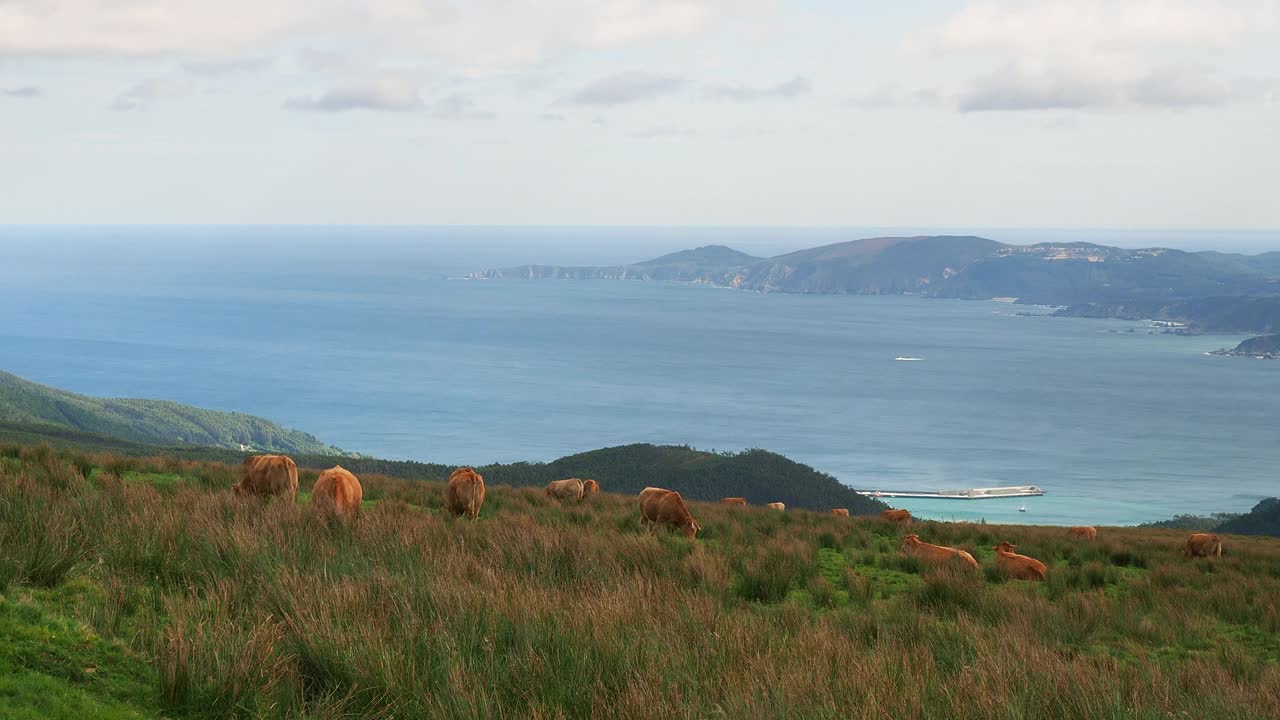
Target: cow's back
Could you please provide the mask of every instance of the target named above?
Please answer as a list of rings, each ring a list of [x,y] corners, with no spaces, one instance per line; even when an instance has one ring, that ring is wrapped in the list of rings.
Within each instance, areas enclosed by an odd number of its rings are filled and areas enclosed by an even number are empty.
[[[909,522],[911,518],[909,511],[902,509],[890,509],[882,511],[880,515],[881,519],[887,520],[900,523]]]
[[[566,479],[553,481],[548,484],[545,491],[547,495],[562,501],[567,500],[581,500],[584,496],[585,488],[582,480],[575,478]]]
[[[642,518],[650,522],[657,522],[660,503],[660,499],[673,492],[665,489],[653,487],[646,487],[639,494],[639,505]]]
[[[341,466],[336,466],[321,473],[312,489],[312,502],[321,508],[346,515],[358,512],[362,501],[362,486],[355,475]]]
[[[277,496],[296,497],[298,482],[297,466],[292,459],[283,455],[257,455],[248,457],[243,461],[241,480],[234,487],[237,494],[264,497]]]
[[[1218,535],[1210,533],[1194,533],[1188,538],[1185,551],[1188,556],[1197,557],[1221,557],[1222,551],[1222,545]]]
[[[486,490],[482,476],[471,467],[457,468],[451,475],[446,490],[446,510],[455,516],[466,516],[473,520],[477,518],[484,500]]]

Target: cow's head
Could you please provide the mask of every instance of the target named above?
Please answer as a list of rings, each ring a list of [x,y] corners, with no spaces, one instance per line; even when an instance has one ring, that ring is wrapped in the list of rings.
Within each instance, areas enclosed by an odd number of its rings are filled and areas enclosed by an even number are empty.
[[[1002,541],[999,545],[992,548],[994,550],[998,552],[1011,553],[1016,550],[1018,546],[1012,544],[1006,541]]]
[[[697,532],[701,530],[700,526],[695,519],[690,516],[686,522],[681,527],[683,534],[690,539],[695,539]]]
[[[232,487],[233,494],[238,497],[244,495],[244,488],[242,487],[242,483],[235,483]]]
[[[913,547],[920,544],[920,540],[917,534],[909,534],[904,536],[900,547],[903,548]]]

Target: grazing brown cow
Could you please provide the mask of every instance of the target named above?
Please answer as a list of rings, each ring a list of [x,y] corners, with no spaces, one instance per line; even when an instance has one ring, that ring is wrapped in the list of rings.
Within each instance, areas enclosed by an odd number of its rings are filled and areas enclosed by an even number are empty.
[[[243,462],[241,480],[232,487],[235,495],[264,497],[283,496],[292,499],[296,497],[298,482],[297,466],[291,458],[281,455],[258,455],[247,457]]]
[[[583,499],[585,500],[590,499],[590,497],[599,493],[600,489],[599,483],[593,479],[583,480]]]
[[[1222,543],[1216,534],[1208,533],[1194,533],[1187,539],[1184,551],[1184,555],[1188,557],[1222,557]]]
[[[446,508],[454,517],[465,516],[473,520],[477,518],[484,500],[486,490],[482,476],[469,466],[456,469],[451,475],[445,492],[445,502]]]
[[[362,499],[362,487],[356,476],[339,465],[321,472],[312,489],[312,502],[318,507],[342,515],[350,515],[359,511]]]
[[[848,509],[844,508],[836,508],[831,510],[831,514],[838,517],[849,517],[849,513]]]
[[[785,511],[785,504],[781,502],[772,502],[767,504],[767,508],[778,511]]]
[[[880,517],[882,519],[898,523],[902,525],[909,525],[911,521],[911,516],[908,510],[902,509],[889,509],[881,512]]]
[[[728,497],[720,499],[720,504],[732,506],[747,506],[748,504],[747,499],[740,497]]]
[[[979,567],[976,561],[968,552],[954,548],[921,542],[917,534],[908,534],[903,538],[900,548],[903,553],[917,558],[929,564],[939,565],[958,560],[975,569]]]
[[[581,501],[584,496],[584,484],[581,479],[573,478],[549,482],[544,491],[546,495],[562,502],[567,501]]]
[[[1068,536],[1076,539],[1091,540],[1095,540],[1097,536],[1097,529],[1091,526],[1079,526],[1068,529]]]
[[[659,488],[647,487],[640,494],[640,510],[643,523],[647,525],[652,534],[660,524],[680,532],[690,539],[694,539],[700,527],[688,511],[679,493]]]
[[[1006,542],[1002,542],[997,546],[993,548],[997,553],[996,562],[1011,578],[1026,580],[1045,580],[1047,576],[1046,566],[1040,561],[1030,557],[1014,553],[1018,546]]]

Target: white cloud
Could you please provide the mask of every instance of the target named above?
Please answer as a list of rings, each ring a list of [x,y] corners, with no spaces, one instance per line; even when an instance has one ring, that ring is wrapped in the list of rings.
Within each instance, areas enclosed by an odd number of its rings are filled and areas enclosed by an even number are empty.
[[[222,0],[218,2],[203,0],[8,0],[0,4],[0,54],[100,54],[143,55],[169,53],[197,56],[222,56],[240,53],[274,36],[305,16],[306,7],[302,0]]]
[[[1213,106],[1261,97],[1243,87],[1243,80],[1217,72],[1211,67],[1231,52],[1249,48],[1251,43],[1276,43],[1280,22],[1280,0],[974,0],[927,33],[928,46],[943,55],[963,54],[995,61],[994,68],[942,93],[961,111]]]
[[[138,83],[121,93],[110,105],[111,109],[121,111],[135,110],[151,104],[156,101],[186,96],[194,92],[195,86],[188,80],[181,78],[151,78]]]
[[[682,76],[651,73],[640,71],[628,71],[597,79],[572,94],[566,101],[574,104],[593,106],[614,106],[652,99],[677,92],[683,88],[685,81]]]
[[[480,109],[473,98],[464,94],[456,93],[442,98],[431,104],[430,111],[432,116],[440,119],[451,120],[487,120],[496,117],[493,113]]]
[[[1143,105],[1174,107],[1212,106],[1225,104],[1241,95],[1209,68],[1184,66],[1170,66],[1155,69],[1137,80],[1130,86],[1130,99],[1134,102]]]
[[[1276,0],[977,0],[966,5],[929,34],[934,47],[941,51],[1004,51],[1039,55],[1060,53],[1074,55],[1103,52],[1129,52],[1160,48],[1219,48],[1232,46],[1247,35],[1276,29],[1278,14]]]
[[[708,98],[738,102],[751,102],[770,99],[791,99],[809,94],[812,90],[812,83],[806,78],[799,76],[770,86],[760,87],[738,85],[734,86],[720,85],[708,87],[705,92]]]
[[[42,88],[32,85],[19,86],[19,87],[0,89],[0,95],[16,98],[31,99],[43,96],[44,92]]]
[[[1150,70],[1137,70],[1084,62],[1071,65],[1053,65],[1024,61],[1009,64],[978,78],[968,87],[953,98],[958,109],[964,112],[1010,110],[1045,110],[1095,108],[1107,109],[1128,107],[1181,108],[1218,106],[1233,102],[1262,99],[1261,88],[1233,79],[1227,79],[1210,67],[1175,64],[1159,66]]]
[[[291,110],[334,113],[355,110],[374,110],[402,112],[422,109],[423,104],[420,94],[420,83],[410,79],[399,77],[383,77],[336,87],[314,96],[298,96],[288,99],[283,106]]]
[[[956,98],[956,106],[962,111],[1053,109],[1081,108],[1102,105],[1113,105],[1119,102],[1119,90],[1108,74],[1077,66],[1062,66],[1033,62],[1017,62],[1006,65],[978,78]]]
[[[451,64],[485,66],[519,65],[539,61],[563,52],[587,48],[606,48],[700,32],[721,17],[767,3],[771,0],[425,0],[221,0],[5,0],[0,3],[0,54],[57,55],[86,54],[133,55],[171,54],[186,57],[237,57],[292,43],[355,45],[435,58]]]

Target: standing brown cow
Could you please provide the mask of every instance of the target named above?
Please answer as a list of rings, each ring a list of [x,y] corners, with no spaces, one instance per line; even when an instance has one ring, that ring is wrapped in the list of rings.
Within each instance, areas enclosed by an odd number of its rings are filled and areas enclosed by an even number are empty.
[[[921,542],[917,534],[909,534],[904,537],[900,547],[902,553],[916,557],[929,564],[940,565],[958,560],[974,569],[978,569],[978,563],[968,552],[954,548]]]
[[[584,496],[584,484],[582,480],[577,478],[570,478],[550,482],[546,487],[544,493],[549,497],[553,498],[562,502],[567,501],[581,501]]]
[[[679,493],[659,488],[647,487],[639,495],[642,523],[648,526],[650,534],[654,532],[658,526],[662,525],[681,532],[690,539],[694,539],[700,527],[688,511]]]
[[[747,499],[740,497],[728,497],[720,499],[720,504],[732,506],[747,506],[748,504]]]
[[[469,466],[456,469],[451,475],[445,492],[445,507],[455,517],[464,516],[476,521],[484,500],[486,490],[482,476]]]
[[[233,486],[233,492],[240,496],[257,496],[262,497],[283,496],[292,500],[296,497],[298,482],[297,466],[291,458],[281,455],[257,455],[248,457],[243,462],[241,480]]]
[[[583,482],[583,499],[586,500],[599,493],[600,489],[599,483],[593,479],[585,479]]]
[[[1091,526],[1078,526],[1069,528],[1068,532],[1068,536],[1072,538],[1092,541],[1096,539],[1097,535],[1097,529]]]
[[[1047,576],[1046,566],[1040,561],[1030,557],[1014,553],[1018,546],[1006,542],[1002,542],[997,546],[993,548],[997,554],[996,560],[998,566],[1004,570],[1011,578],[1027,580],[1045,580]]]
[[[767,504],[767,508],[777,511],[785,511],[785,504],[781,502],[772,502]]]
[[[835,508],[830,511],[833,516],[849,518],[849,510],[845,508]]]
[[[322,472],[314,484],[312,491],[312,502],[319,508],[342,515],[352,515],[360,510],[362,499],[362,487],[356,476],[339,465]]]
[[[1184,549],[1184,555],[1188,557],[1222,557],[1222,543],[1216,534],[1208,533],[1195,533],[1189,536]]]
[[[911,522],[911,516],[908,510],[902,509],[889,509],[881,512],[880,517],[882,519],[898,523],[901,525],[909,525]]]

